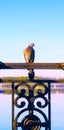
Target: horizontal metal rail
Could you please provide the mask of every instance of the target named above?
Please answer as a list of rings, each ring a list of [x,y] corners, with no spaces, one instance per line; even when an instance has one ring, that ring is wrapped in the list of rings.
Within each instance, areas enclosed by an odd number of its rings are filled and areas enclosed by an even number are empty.
[[[64,62],[60,63],[6,63],[0,62],[0,69],[30,69],[28,68],[35,69],[63,69],[64,71]]]
[[[29,81],[29,79],[26,79],[22,80],[24,79],[17,79],[11,78],[9,79],[5,77],[6,78],[2,78],[2,80],[0,77],[0,83],[8,83],[17,82],[15,83],[20,82],[21,82],[21,80],[24,82],[25,81]],[[64,79],[42,79],[42,80],[44,83],[48,81],[50,82],[51,81],[53,83],[64,83]],[[36,81],[36,80],[35,79],[35,81]]]

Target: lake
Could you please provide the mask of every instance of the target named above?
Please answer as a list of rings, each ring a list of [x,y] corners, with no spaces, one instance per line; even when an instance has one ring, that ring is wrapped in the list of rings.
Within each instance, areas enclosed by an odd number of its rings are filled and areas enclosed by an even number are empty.
[[[56,91],[58,92],[52,93],[51,94],[51,130],[64,130],[64,93],[60,92]],[[7,95],[9,94],[2,94],[4,93],[0,94],[0,129],[3,130],[12,130],[12,126],[11,113],[11,94]],[[43,130],[43,128],[40,129]]]

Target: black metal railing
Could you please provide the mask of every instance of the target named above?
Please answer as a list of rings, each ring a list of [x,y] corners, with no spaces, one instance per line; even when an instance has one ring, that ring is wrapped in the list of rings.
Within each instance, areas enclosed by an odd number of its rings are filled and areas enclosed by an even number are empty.
[[[12,85],[12,123],[13,121],[12,128],[13,130],[17,130],[17,128],[21,127],[22,129],[23,130],[40,130],[41,127],[44,127],[45,129],[46,130],[51,130],[51,105],[50,90],[50,83],[55,81],[49,80],[35,80],[31,81],[27,80],[28,81],[22,81],[16,85],[15,86],[13,82]],[[20,109],[19,113],[17,113],[16,117],[15,115],[15,111],[16,107]],[[46,113],[44,111],[45,107],[47,112]],[[24,118],[22,115],[23,115],[23,113],[25,113],[24,116],[25,114]],[[38,116],[41,115],[42,117],[42,119]],[[19,101],[20,99],[20,103]],[[21,120],[20,118],[21,116]],[[36,114],[37,113],[39,114]],[[47,113],[47,116],[46,114]]]
[[[17,129],[21,128],[21,130],[40,130],[41,128],[45,130],[51,130],[51,98],[50,93],[51,95],[50,89],[50,85],[52,82],[56,82],[58,81],[50,80],[37,79],[37,81],[34,77],[34,73],[32,75],[28,73],[28,75],[29,79],[27,81],[26,79],[24,80],[16,81],[13,79],[8,82],[11,82],[12,84],[12,130],[19,130]],[[29,68],[33,69],[33,73],[34,71],[34,67],[36,69],[41,69],[45,68],[44,69],[48,68],[55,69],[64,69],[64,63],[53,63],[49,64],[51,63],[46,64],[44,63],[45,64],[40,63],[35,64],[35,63],[30,64],[20,63],[15,64],[13,63],[9,63],[3,64],[5,63],[0,62],[0,69],[31,69]],[[0,78],[0,82],[6,82],[1,79]],[[19,111],[16,111],[17,110]]]

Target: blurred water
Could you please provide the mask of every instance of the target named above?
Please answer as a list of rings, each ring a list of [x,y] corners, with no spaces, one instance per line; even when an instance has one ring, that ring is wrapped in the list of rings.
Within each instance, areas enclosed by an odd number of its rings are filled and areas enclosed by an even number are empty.
[[[64,130],[64,93],[58,93],[58,92],[54,94],[51,94],[51,112],[52,110],[51,114],[51,118],[52,122],[51,123],[52,129],[50,130]]]
[[[51,93],[51,130],[64,130],[64,93],[61,93],[57,92],[55,93]],[[11,113],[11,95],[4,94],[0,94],[0,129],[3,130],[12,130],[12,126]],[[44,130],[42,127],[41,130]],[[18,129],[21,130],[21,129],[22,128]]]

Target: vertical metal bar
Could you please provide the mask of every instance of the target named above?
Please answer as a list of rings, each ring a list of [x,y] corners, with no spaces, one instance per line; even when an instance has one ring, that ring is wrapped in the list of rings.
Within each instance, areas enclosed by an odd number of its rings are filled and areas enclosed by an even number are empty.
[[[33,103],[33,98],[34,94],[33,90],[29,90],[29,115],[33,115],[33,106],[34,108]]]
[[[14,123],[14,83],[12,83],[12,130],[14,130],[13,121]]]
[[[49,91],[48,94],[49,105],[48,106],[48,111],[49,123],[49,130],[51,130],[51,97],[50,86],[50,82],[48,82]]]

